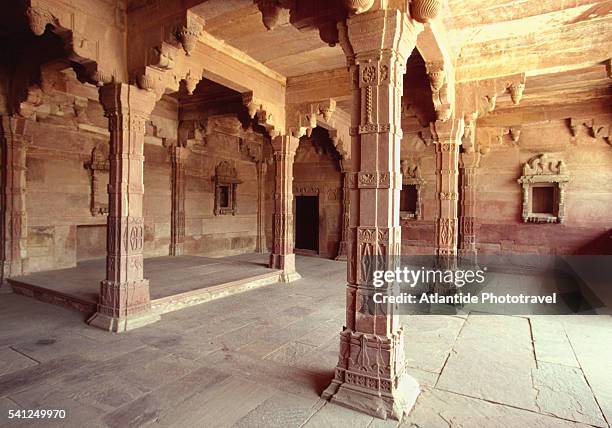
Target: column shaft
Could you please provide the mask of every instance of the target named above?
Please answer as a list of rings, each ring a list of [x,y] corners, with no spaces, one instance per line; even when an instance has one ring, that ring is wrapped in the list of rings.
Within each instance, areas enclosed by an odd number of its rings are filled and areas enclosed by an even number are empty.
[[[480,158],[480,154],[474,151],[461,153],[461,206],[459,255],[463,263],[470,266],[477,266],[476,232],[477,225],[476,218],[476,185],[477,177],[476,172],[479,165]]]
[[[170,255],[175,256],[179,256],[184,254],[185,229],[185,189],[186,185],[185,170],[185,161],[187,149],[179,146],[172,146],[170,150],[172,169],[172,174],[171,183],[172,187],[171,224],[171,232]]]
[[[114,332],[126,331],[158,320],[159,316],[154,315],[151,310],[149,283],[144,277],[143,255],[144,241],[144,228],[143,207],[144,185],[143,180],[145,123],[154,107],[156,99],[155,94],[126,84],[110,84],[100,88],[100,99],[109,121],[110,145],[109,213],[108,217],[106,278],[101,283],[99,301],[97,311],[88,322],[93,325]]]
[[[341,167],[341,171],[343,179],[343,198],[342,207],[343,219],[341,235],[341,241],[339,245],[338,253],[335,260],[342,261],[347,260],[347,244],[350,222],[350,191],[349,187],[350,171],[350,160],[340,160]]]
[[[27,256],[27,224],[26,201],[26,157],[27,145],[31,142],[31,138],[25,134],[26,119],[9,116],[3,116],[0,131],[0,139],[2,143],[2,236],[3,243],[2,248],[2,281],[12,276],[17,276],[24,273],[23,263]]]
[[[382,260],[376,268],[392,269],[401,247],[401,229],[399,223],[399,204],[401,185],[400,159],[401,129],[401,101],[406,61],[415,44],[417,31],[411,26],[408,16],[396,10],[380,10],[351,17],[348,21],[348,34],[355,56],[349,60],[353,85],[353,109],[351,122],[353,171],[349,176],[350,200],[350,217],[347,272],[348,280],[347,290],[346,325],[340,335],[340,351],[334,379],[322,396],[333,402],[383,418],[400,419],[412,407],[419,393],[418,383],[406,373],[402,329],[395,304],[373,303],[372,296],[376,290],[371,283],[373,260]]]
[[[292,189],[293,173],[293,165],[296,151],[300,140],[291,135],[274,137],[272,143],[274,151],[275,174],[274,215],[273,240],[273,249],[270,259],[270,268],[283,270],[282,282],[290,282],[300,278],[295,269],[294,238],[293,215],[293,193]]]
[[[256,161],[258,197],[257,195],[257,232],[255,253],[265,253],[267,249],[265,231],[265,218],[264,213],[265,191],[265,178],[267,167],[266,161]]]

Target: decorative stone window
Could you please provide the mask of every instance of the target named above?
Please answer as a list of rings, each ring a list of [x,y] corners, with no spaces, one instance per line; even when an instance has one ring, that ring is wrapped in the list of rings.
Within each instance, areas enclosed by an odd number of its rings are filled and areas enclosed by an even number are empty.
[[[562,223],[565,218],[565,186],[571,180],[563,160],[557,159],[547,154],[542,154],[533,158],[523,166],[523,176],[516,180],[523,186],[523,207],[522,214],[523,222],[544,223]]]
[[[400,219],[412,219],[416,220],[422,218],[422,188],[425,183],[421,176],[421,172],[419,166],[406,160],[401,160],[402,182],[402,189],[400,195]]]
[[[215,175],[213,178],[215,185],[215,202],[214,215],[235,215],[237,211],[237,185],[243,182],[238,179],[237,171],[233,164],[227,161],[223,161],[215,168]]]
[[[108,202],[108,194],[106,189],[106,185],[109,181],[109,175],[110,167],[109,160],[108,145],[101,144],[92,149],[91,156],[89,160],[83,165],[90,173],[90,184],[91,188],[90,195],[90,211],[93,216],[105,215],[109,213]],[[105,185],[99,186],[100,180]]]

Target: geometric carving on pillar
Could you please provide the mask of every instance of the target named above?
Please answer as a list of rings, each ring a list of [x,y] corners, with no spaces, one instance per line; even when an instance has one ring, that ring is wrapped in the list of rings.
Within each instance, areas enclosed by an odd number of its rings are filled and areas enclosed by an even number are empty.
[[[88,320],[89,324],[109,331],[120,332],[136,328],[159,320],[159,316],[154,314],[151,310],[149,283],[144,277],[143,255],[144,239],[143,197],[144,193],[143,178],[145,125],[155,105],[156,94],[125,84],[109,84],[100,88],[100,100],[109,123],[110,139],[109,213],[108,217],[106,278],[101,283],[99,300],[96,313]]]
[[[403,343],[403,332],[395,305],[375,305],[370,309],[368,304],[375,289],[364,277],[372,264],[363,262],[365,256],[379,256],[386,261],[386,256],[399,256],[401,247],[401,228],[399,222],[399,202],[401,186],[400,154],[401,138],[401,102],[406,61],[416,44],[416,35],[420,30],[405,12],[394,9],[386,10],[381,9],[351,16],[348,20],[348,38],[345,27],[341,27],[341,41],[351,72],[353,91],[353,109],[351,113],[352,159],[353,170],[346,175],[351,195],[351,214],[347,242],[348,250],[346,302],[346,324],[340,335],[340,350],[334,378],[322,395],[323,399],[385,419],[390,418],[400,420],[412,407],[419,393],[419,384],[406,372]]]
[[[571,181],[564,161],[547,154],[542,154],[533,158],[523,166],[523,176],[516,181],[522,185],[523,195],[523,207],[522,214],[523,222],[542,223],[562,223],[565,218],[565,185]]]
[[[476,196],[476,184],[477,176],[476,172],[481,158],[481,153],[476,151],[467,152],[463,151],[460,156],[461,199],[460,203],[459,246],[459,254],[463,263],[467,266],[473,267],[477,266],[477,254],[476,241],[477,229]]]
[[[295,271],[295,255],[293,249],[294,242],[293,223],[293,192],[292,187],[294,158],[300,140],[292,135],[281,135],[272,139],[272,146],[274,151],[275,175],[273,240],[273,248],[270,257],[270,268],[282,270],[281,282],[292,282],[302,277]]]
[[[90,159],[84,165],[85,169],[90,171],[91,186],[90,205],[90,211],[92,216],[95,216],[108,214],[108,194],[105,190],[101,196],[100,192],[100,187],[98,183],[100,180],[100,174],[103,174],[103,182],[108,183],[109,163],[109,159],[108,146],[104,144],[100,144],[93,148]]]

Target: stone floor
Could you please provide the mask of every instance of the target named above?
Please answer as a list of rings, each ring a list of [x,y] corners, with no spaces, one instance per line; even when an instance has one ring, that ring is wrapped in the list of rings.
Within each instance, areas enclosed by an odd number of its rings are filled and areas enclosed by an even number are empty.
[[[327,386],[337,359],[338,333],[343,323],[345,271],[343,263],[298,256],[297,265],[304,279],[288,285],[276,284],[164,315],[159,323],[116,336],[84,325],[82,314],[13,294],[0,294],[0,426],[123,427],[158,426],[197,427],[390,427],[398,425],[320,401],[319,394]],[[420,381],[423,391],[403,427],[555,427],[584,426],[608,427],[612,417],[612,318],[607,316],[502,316],[470,314],[405,316],[406,352],[411,374]],[[64,421],[7,420],[8,409],[66,409],[68,416]]]

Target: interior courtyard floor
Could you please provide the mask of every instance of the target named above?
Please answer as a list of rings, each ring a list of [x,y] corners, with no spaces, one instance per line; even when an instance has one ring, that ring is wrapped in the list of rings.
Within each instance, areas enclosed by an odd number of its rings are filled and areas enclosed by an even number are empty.
[[[345,263],[298,255],[296,265],[303,278],[293,283],[270,285],[164,315],[159,323],[121,334],[110,334],[85,325],[82,313],[39,302],[14,293],[0,295],[0,426],[125,427],[155,426],[200,427],[392,427],[398,423],[384,421],[325,402],[319,396],[331,379],[338,352],[338,335],[345,317]],[[497,316],[470,313],[466,315],[404,315],[405,349],[410,373],[420,381],[422,392],[409,416],[400,424],[404,427],[559,427],[582,426],[609,427],[612,420],[612,342],[610,338],[611,316]],[[67,420],[7,420],[8,409],[66,409]]]

